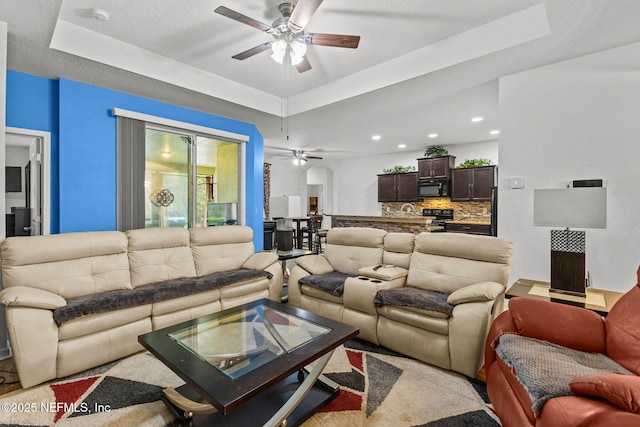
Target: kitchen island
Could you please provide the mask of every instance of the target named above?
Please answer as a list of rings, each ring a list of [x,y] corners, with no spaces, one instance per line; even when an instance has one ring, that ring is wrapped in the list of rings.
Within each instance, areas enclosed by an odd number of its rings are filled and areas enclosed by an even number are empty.
[[[456,232],[469,234],[488,235],[492,234],[491,220],[490,217],[480,216],[469,216],[446,222],[445,228],[447,232]]]
[[[435,218],[416,215],[396,216],[366,216],[344,215],[332,215],[332,227],[362,227],[383,229],[389,232],[407,232],[415,234],[423,232],[439,232],[444,231],[444,227],[438,226],[431,226],[430,221]]]

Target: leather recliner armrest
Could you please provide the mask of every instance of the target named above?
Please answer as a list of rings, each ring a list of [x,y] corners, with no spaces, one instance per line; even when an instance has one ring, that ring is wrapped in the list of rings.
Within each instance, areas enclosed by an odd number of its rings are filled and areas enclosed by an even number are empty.
[[[496,317],[489,330],[485,346],[485,354],[484,363],[485,371],[487,374],[496,359],[495,346],[499,337],[506,333],[517,333],[517,328],[511,316],[511,312],[507,310]]]
[[[408,274],[408,270],[404,268],[396,266],[378,265],[376,266],[369,266],[361,268],[357,271],[359,275],[376,279],[384,281],[394,281],[394,280],[406,277]]]
[[[405,283],[405,276],[401,276],[391,280],[370,279],[364,280],[360,277],[346,279],[343,298],[345,308],[349,308],[373,315],[377,314],[377,308],[374,302],[375,295],[379,290],[383,290],[403,287]]]
[[[640,414],[640,377],[632,375],[610,374],[593,374],[574,377],[569,384],[571,390],[575,395],[592,397],[604,399],[627,411]]]
[[[242,268],[256,270],[266,270],[270,266],[278,261],[278,257],[275,253],[269,252],[258,252],[253,254],[246,260],[242,266]]]
[[[320,255],[307,255],[296,260],[296,264],[309,273],[313,275],[322,274],[326,274],[330,273],[334,271],[334,269],[329,262],[324,256]]]
[[[448,304],[456,305],[471,302],[486,301],[490,301],[494,300],[504,292],[504,286],[496,282],[479,282],[461,288],[451,293],[447,299]]]
[[[24,286],[14,286],[5,289],[0,292],[0,300],[6,307],[25,307],[49,310],[54,310],[61,307],[66,306],[67,302],[62,296],[41,289]]]
[[[606,334],[604,318],[594,312],[583,308],[567,305],[560,303],[526,298],[516,297],[509,300],[509,311],[520,335],[547,341],[566,347],[581,351],[595,353],[606,353]]]

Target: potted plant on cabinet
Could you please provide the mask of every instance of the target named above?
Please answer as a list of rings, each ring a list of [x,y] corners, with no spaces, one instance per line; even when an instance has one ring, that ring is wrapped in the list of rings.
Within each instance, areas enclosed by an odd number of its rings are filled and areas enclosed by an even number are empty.
[[[427,157],[445,156],[448,155],[448,150],[445,148],[441,146],[435,145],[431,146],[428,146],[424,154]]]

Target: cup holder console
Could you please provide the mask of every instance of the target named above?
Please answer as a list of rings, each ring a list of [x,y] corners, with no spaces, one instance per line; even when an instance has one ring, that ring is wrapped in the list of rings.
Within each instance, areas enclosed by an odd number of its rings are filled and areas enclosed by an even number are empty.
[[[368,277],[362,276],[360,276],[356,277],[360,280],[366,281],[370,281],[373,283],[382,283],[382,281],[381,280]]]

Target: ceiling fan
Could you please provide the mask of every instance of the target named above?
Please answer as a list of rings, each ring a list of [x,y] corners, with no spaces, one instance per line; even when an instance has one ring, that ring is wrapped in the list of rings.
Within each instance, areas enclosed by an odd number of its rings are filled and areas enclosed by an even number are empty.
[[[275,41],[266,42],[233,56],[234,59],[244,60],[264,51],[271,49],[273,59],[281,64],[286,60],[287,54],[293,64],[300,73],[307,71],[312,68],[305,55],[308,45],[315,45],[356,49],[361,36],[314,33],[305,33],[304,29],[323,0],[299,0],[294,3],[288,2],[281,3],[278,7],[282,17],[277,19],[270,25],[265,24],[223,6],[216,7],[215,12],[222,15],[258,29],[273,36]]]
[[[308,154],[305,150],[299,149],[290,149],[282,147],[269,147],[265,146],[265,147],[274,150],[279,150],[288,151],[292,154],[288,155],[280,154],[276,155],[285,159],[291,159],[295,165],[303,165],[309,160],[315,159],[316,160],[322,160],[323,157]]]
[[[296,149],[292,150],[293,158],[293,164],[296,165],[303,165],[310,159],[316,159],[320,160],[323,159],[322,157],[309,155],[302,150],[294,150]]]

